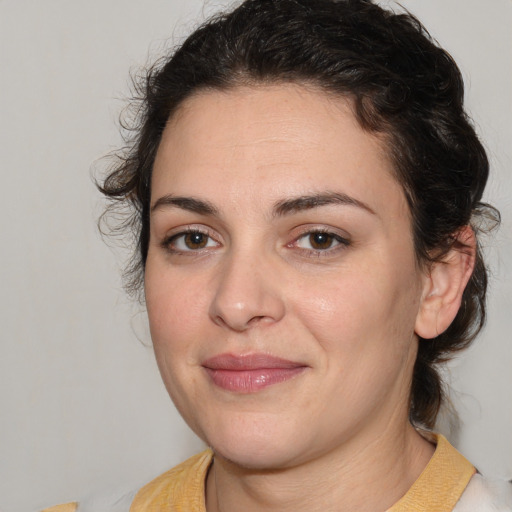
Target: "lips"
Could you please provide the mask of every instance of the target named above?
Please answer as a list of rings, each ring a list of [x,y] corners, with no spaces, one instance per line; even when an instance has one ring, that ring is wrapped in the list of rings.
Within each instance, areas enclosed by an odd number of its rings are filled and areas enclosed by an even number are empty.
[[[308,367],[303,364],[263,354],[250,354],[244,355],[222,354],[203,361],[203,366],[214,384],[225,390],[241,393],[253,393],[268,387],[291,379],[304,371]]]

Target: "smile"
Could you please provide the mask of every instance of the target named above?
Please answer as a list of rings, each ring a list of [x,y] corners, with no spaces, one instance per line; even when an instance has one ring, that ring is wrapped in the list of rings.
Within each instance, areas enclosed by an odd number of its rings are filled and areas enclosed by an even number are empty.
[[[203,366],[214,384],[222,389],[239,393],[253,393],[275,384],[287,381],[303,372],[308,367],[303,364],[278,358],[264,354],[253,354],[243,355],[223,354],[204,361]]]

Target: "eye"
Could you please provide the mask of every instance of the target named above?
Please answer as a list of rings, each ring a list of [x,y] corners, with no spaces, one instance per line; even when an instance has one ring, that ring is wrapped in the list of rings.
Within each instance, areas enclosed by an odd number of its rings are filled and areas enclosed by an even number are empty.
[[[169,239],[164,240],[163,245],[172,252],[191,252],[218,246],[218,243],[213,240],[209,235],[200,231],[191,231],[183,232],[173,235]]]
[[[297,239],[295,243],[296,246],[302,249],[313,251],[327,251],[335,248],[341,245],[347,246],[349,245],[349,241],[339,235],[326,231],[312,231],[304,234]]]

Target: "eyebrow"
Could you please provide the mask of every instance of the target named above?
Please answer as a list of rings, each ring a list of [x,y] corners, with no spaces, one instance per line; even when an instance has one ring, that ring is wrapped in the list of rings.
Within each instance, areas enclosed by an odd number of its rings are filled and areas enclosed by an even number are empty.
[[[273,216],[284,216],[311,209],[323,206],[333,205],[354,206],[362,209],[376,216],[375,211],[365,203],[346,194],[331,192],[317,194],[305,195],[276,202],[273,208]],[[151,208],[151,212],[169,207],[172,208],[178,208],[202,215],[211,216],[219,215],[219,210],[209,201],[188,197],[176,197],[169,194],[161,197],[155,202]]]
[[[324,193],[309,195],[305,195],[277,202],[273,207],[274,216],[283,216],[323,206],[332,205],[354,206],[362,209],[374,215],[378,215],[369,205],[346,194],[333,192]]]
[[[172,208],[178,208],[195,213],[209,216],[218,215],[218,209],[211,203],[207,201],[189,197],[176,197],[170,194],[161,197],[156,201],[151,208],[151,212],[169,207]]]

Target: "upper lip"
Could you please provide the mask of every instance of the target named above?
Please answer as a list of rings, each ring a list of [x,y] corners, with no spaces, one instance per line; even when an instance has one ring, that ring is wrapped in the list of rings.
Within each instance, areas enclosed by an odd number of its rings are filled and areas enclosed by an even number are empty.
[[[307,365],[301,363],[288,360],[262,353],[256,353],[237,355],[229,353],[225,353],[211,357],[202,363],[203,367],[214,370],[225,370],[238,371],[262,369],[288,369],[304,367]]]

